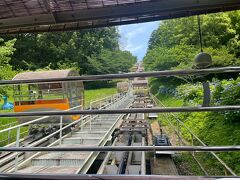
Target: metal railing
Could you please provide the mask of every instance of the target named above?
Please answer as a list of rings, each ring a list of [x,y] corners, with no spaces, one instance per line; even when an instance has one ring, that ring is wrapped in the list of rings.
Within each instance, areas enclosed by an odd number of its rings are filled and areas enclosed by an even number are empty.
[[[45,117],[41,117],[27,122],[13,126],[9,127],[5,129],[0,130],[0,134],[6,132],[11,133],[11,130],[17,129],[22,127],[27,126],[31,124],[38,123],[43,120],[50,117],[51,116],[43,116]],[[80,106],[76,106],[72,108],[65,110],[65,112],[69,111],[82,107],[82,105],[78,105]],[[116,102],[114,101],[112,101],[108,104],[103,105],[105,106],[99,107],[100,110],[103,109],[108,106],[112,103]],[[114,99],[116,97],[121,97],[119,98],[123,97],[119,94],[114,94],[111,99]],[[61,117],[60,120],[60,126],[62,126],[62,116],[59,117]],[[93,101],[96,102],[101,101],[106,98],[104,98],[99,100]],[[70,115],[72,115],[71,112]],[[111,97],[110,95],[109,97]]]
[[[29,112],[9,113],[2,113],[0,114],[0,118],[3,117],[20,117],[41,116],[56,116],[63,115],[61,116],[72,115],[80,115],[107,114],[117,114],[138,113],[158,113],[179,112],[207,112],[228,111],[236,111],[240,110],[240,105],[235,105],[233,106],[229,105],[231,106],[221,106],[201,107],[176,107],[156,108],[151,108],[153,109],[148,108],[124,109],[108,110],[104,109],[96,110],[85,110],[65,111],[49,111],[33,112]]]
[[[75,147],[57,147],[59,148],[53,147],[1,147],[0,152],[25,152],[62,151],[91,151],[95,152],[114,151],[171,151],[181,152],[183,151],[192,152],[211,152],[240,151],[240,146],[207,146],[197,137],[193,136],[203,145],[201,146],[135,146],[101,147],[92,146],[86,147],[87,146],[74,148]],[[225,68],[218,68],[187,70],[171,70],[167,71],[147,72],[133,73],[117,74],[99,75],[83,76],[63,78],[44,79],[22,80],[12,80],[0,81],[0,85],[15,84],[20,84],[25,83],[27,84],[43,82],[55,82],[80,81],[78,80],[87,81],[105,80],[114,79],[124,78],[147,77],[157,77],[180,76],[202,76],[207,75],[213,73],[240,73],[240,67],[227,67]],[[184,112],[193,112],[216,111],[233,111],[240,110],[240,105],[234,106],[226,106],[204,107],[180,107],[158,108],[149,109],[151,108],[125,109],[103,109],[103,108],[96,110],[95,109],[87,110],[65,111],[61,112],[57,111],[45,112],[35,112],[13,113],[4,113],[0,114],[0,117],[9,117],[32,116],[48,116],[46,117],[54,116],[77,115],[81,114],[84,115],[88,115],[82,118],[86,118],[90,115],[107,114],[116,114],[139,113],[161,113]],[[53,133],[59,133],[65,128],[70,127],[70,123],[69,126],[61,127],[59,131]],[[235,176],[236,174],[229,169],[228,169],[231,174]],[[79,121],[73,122],[73,124],[81,122],[79,118]],[[87,120],[86,123],[91,123],[91,121]],[[40,118],[34,122],[36,122],[42,119]],[[222,159],[215,157],[220,161]],[[224,167],[227,169],[227,166]]]
[[[132,73],[112,74],[96,75],[76,76],[64,78],[56,78],[42,79],[20,80],[4,80],[0,81],[0,85],[4,85],[23,84],[34,84],[42,82],[46,83],[49,82],[57,82],[62,81],[60,82],[75,81],[89,81],[106,80],[119,79],[126,78],[147,77],[158,77],[179,76],[192,76],[197,75],[197,76],[201,75],[201,76],[210,74],[229,73],[239,73],[240,71],[240,67],[236,66],[238,67],[228,67],[218,68],[200,69],[196,69],[176,70],[156,71],[150,72],[142,72]]]
[[[99,116],[97,115],[93,117],[89,115],[87,115],[65,126],[63,126],[63,116],[60,116],[59,128],[60,129],[34,142],[27,147],[33,147],[38,145],[46,141],[56,135],[59,134],[59,140],[58,138],[59,144],[62,144],[63,135],[63,131],[66,129],[77,125],[78,128],[82,128],[89,123],[90,127],[90,131],[91,129],[91,125],[92,121],[96,119]],[[8,132],[14,129],[17,129],[16,137],[16,141],[13,145],[15,144],[16,148],[20,147],[21,148],[24,148],[20,146],[20,128],[27,125],[38,122],[49,117],[50,116],[46,116],[44,117],[38,118],[34,120],[11,127],[0,131],[0,133],[7,132]],[[124,95],[116,94],[118,95],[112,95],[113,99],[117,97],[116,101],[112,101],[107,104],[103,105],[105,106],[100,107],[100,109],[103,109],[115,104],[122,100],[124,97],[128,97]],[[15,163],[14,168],[16,172],[17,170],[19,159],[20,152],[15,152],[17,153],[11,154],[10,158],[13,157],[15,157]],[[67,111],[74,109],[79,108],[79,106],[66,110]],[[101,101],[103,99],[101,99],[97,101]],[[1,164],[1,160],[0,162]]]
[[[227,151],[232,152],[240,151],[240,146],[119,146],[115,147],[113,146],[85,146],[83,147],[2,147],[1,146],[0,151],[5,152],[59,152],[79,152],[84,151],[89,152],[94,151],[98,152],[117,151],[153,151],[151,152],[160,151],[165,151],[186,152],[223,152]]]
[[[43,116],[45,117],[38,118],[24,123],[11,127],[6,129],[0,130],[0,133],[10,130],[20,127],[35,123],[36,123],[42,120],[51,117],[49,116]],[[78,105],[80,106],[76,106],[72,108],[65,110],[63,111],[65,112],[69,111],[82,107],[82,105]],[[1,116],[1,115],[6,114],[12,114],[10,113],[0,113],[0,117],[0,118],[4,116]],[[115,95],[111,95],[114,97],[119,96],[119,94]],[[97,100],[93,102],[102,101],[102,99],[101,99]],[[53,111],[43,111],[47,113],[48,112],[55,112]],[[34,114],[33,116],[39,116],[35,114]],[[69,115],[73,115],[71,112]],[[57,111],[60,112],[62,111]]]
[[[110,101],[112,102],[120,96],[122,95],[120,93],[116,93],[118,94],[111,95],[94,101],[92,101],[90,103],[89,109],[91,110],[96,108],[99,109],[100,109],[101,106]]]
[[[177,135],[179,139],[182,143],[182,144],[186,145],[186,144],[181,136],[179,132],[179,127],[181,126],[185,128],[190,134],[191,136],[191,142],[193,147],[194,145],[194,138],[204,147],[208,147],[195,133],[184,124],[176,115],[172,113],[167,113],[170,115],[177,121],[177,130],[175,127],[172,122],[168,119],[167,119],[169,123]],[[211,151],[209,151],[216,159],[231,175],[236,176],[237,176],[236,174],[215,152]],[[151,93],[150,94],[151,96],[155,102],[157,104],[164,107],[166,106],[155,96]],[[204,173],[207,174],[205,169],[203,167],[198,161],[194,155],[193,153],[193,156],[197,162]],[[228,151],[230,151],[229,149]]]

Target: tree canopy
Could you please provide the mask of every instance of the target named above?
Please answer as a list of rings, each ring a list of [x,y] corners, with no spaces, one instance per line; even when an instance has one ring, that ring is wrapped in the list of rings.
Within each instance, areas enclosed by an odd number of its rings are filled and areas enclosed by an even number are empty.
[[[12,66],[9,63],[10,59],[11,61],[11,57],[15,51],[14,44],[16,40],[17,39],[14,39],[7,41],[4,42],[4,40],[0,38],[0,70],[1,68],[0,74],[0,78],[1,80],[6,79],[11,79],[15,74],[16,73],[12,70]],[[1,94],[6,95],[7,93],[7,89],[9,88],[0,87],[0,96]]]
[[[158,29],[153,32],[149,41],[148,51],[144,59],[146,69],[151,70],[176,69],[189,68],[193,67],[193,59],[200,51],[199,35],[198,30],[197,19],[196,15],[191,17],[163,21],[160,25]],[[236,11],[232,12],[206,15],[201,16],[201,25],[203,41],[203,50],[213,56],[213,66],[217,67],[221,66],[236,65],[240,64],[239,54],[240,48],[239,34],[240,25],[238,20],[240,20],[240,11]]]
[[[17,39],[14,39],[4,42],[4,40],[0,38],[0,67],[1,71],[0,72],[0,79],[8,79],[12,77],[14,73],[13,74],[12,67],[9,63],[10,59],[11,61],[11,57],[15,51],[14,44],[16,40]]]
[[[112,27],[110,28],[102,28],[78,31],[70,32],[56,32],[35,34],[31,33],[5,36],[0,39],[0,67],[4,70],[0,72],[0,79],[11,79],[17,72],[30,70],[31,71],[46,69],[73,69],[78,70],[80,74],[100,74],[109,73],[128,72],[129,70],[137,60],[129,51],[122,51],[119,47],[119,40],[120,36],[117,27]],[[91,84],[90,88],[106,86],[108,84],[100,82],[102,83],[89,83]]]
[[[234,12],[212,14],[208,15],[204,15],[200,16],[201,22],[201,26],[203,38],[203,43],[204,47],[222,48],[222,46],[226,46],[231,53],[234,53],[238,58],[239,56],[240,47],[239,45],[240,39],[239,35],[240,31],[240,27],[239,23],[240,17],[240,11],[232,11]],[[172,47],[176,45],[192,45],[199,48],[199,38],[197,20],[196,15],[191,17],[163,21],[160,25],[158,29],[153,32],[149,41],[149,50],[153,49],[157,47]]]
[[[119,34],[116,28],[101,28],[99,29],[95,29],[72,32],[58,32],[35,34],[22,34],[15,37],[17,39],[14,47],[16,50],[9,62],[12,66],[14,70],[34,70],[46,68],[53,69],[59,69],[74,68],[79,70],[80,74],[92,74],[96,73],[100,74],[105,73],[114,73],[116,68],[119,71],[128,71],[129,67],[133,65],[136,61],[136,58],[131,53],[122,51],[119,48]],[[12,39],[12,36],[8,36],[7,39]]]

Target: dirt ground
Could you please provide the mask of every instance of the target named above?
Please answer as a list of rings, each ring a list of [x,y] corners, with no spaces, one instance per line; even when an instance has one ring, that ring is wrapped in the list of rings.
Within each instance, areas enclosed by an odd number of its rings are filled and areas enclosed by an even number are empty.
[[[176,134],[175,134],[173,130],[166,126],[162,126],[160,127],[159,123],[156,119],[156,121],[154,121],[150,124],[151,126],[152,134],[155,135],[160,135],[160,130],[161,128],[163,132],[165,135],[166,133],[169,138],[172,145],[173,146],[175,146],[179,144],[178,142],[178,138]]]

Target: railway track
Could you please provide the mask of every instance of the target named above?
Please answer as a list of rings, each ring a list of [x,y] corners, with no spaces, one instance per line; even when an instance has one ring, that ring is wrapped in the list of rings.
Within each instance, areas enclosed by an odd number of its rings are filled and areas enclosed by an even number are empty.
[[[161,175],[178,175],[178,172],[174,162],[172,158],[172,153],[174,152],[165,152],[165,154],[161,152],[156,152],[156,154],[150,158],[150,163],[152,174]],[[159,122],[154,122],[151,124],[151,128],[152,136],[156,136],[160,134],[161,134],[161,128],[158,123]]]
[[[97,173],[98,174],[133,174],[135,175],[146,174],[146,165],[145,152],[126,152],[108,152],[103,161]],[[144,146],[145,144],[146,131],[148,126],[143,122],[145,118],[143,113],[139,113],[135,114],[127,114],[117,130],[114,135],[114,140],[111,146],[124,146],[122,145],[131,146]],[[135,106],[137,102],[135,99],[131,107]]]
[[[178,175],[177,169],[170,154],[153,155],[151,152],[146,155],[146,152],[141,152],[131,151],[129,152],[108,152],[103,161],[97,173],[98,174],[103,174],[107,175],[118,174],[141,175],[151,174],[160,175]],[[154,131],[148,131],[151,127],[149,122],[146,118],[144,113],[133,113],[126,115],[121,124],[117,130],[114,135],[112,146],[145,146],[148,142],[147,133]],[[137,97],[134,101],[131,107],[137,107],[141,108],[147,106],[146,100],[142,97]],[[159,132],[155,130],[154,133],[151,133],[152,139],[154,135],[160,134],[160,126],[159,128]],[[150,162],[147,166],[147,161]]]

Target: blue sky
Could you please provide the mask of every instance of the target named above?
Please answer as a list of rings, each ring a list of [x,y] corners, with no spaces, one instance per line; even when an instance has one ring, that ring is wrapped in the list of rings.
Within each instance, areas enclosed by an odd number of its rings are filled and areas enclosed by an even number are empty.
[[[127,50],[131,52],[132,52],[133,55],[137,56],[138,60],[142,60],[146,52],[148,46],[148,42],[151,34],[153,30],[157,29],[157,28],[159,25],[159,21],[155,22],[150,22],[146,23],[134,24],[129,25],[119,26],[119,30],[121,37],[120,41],[120,45],[122,50]]]

